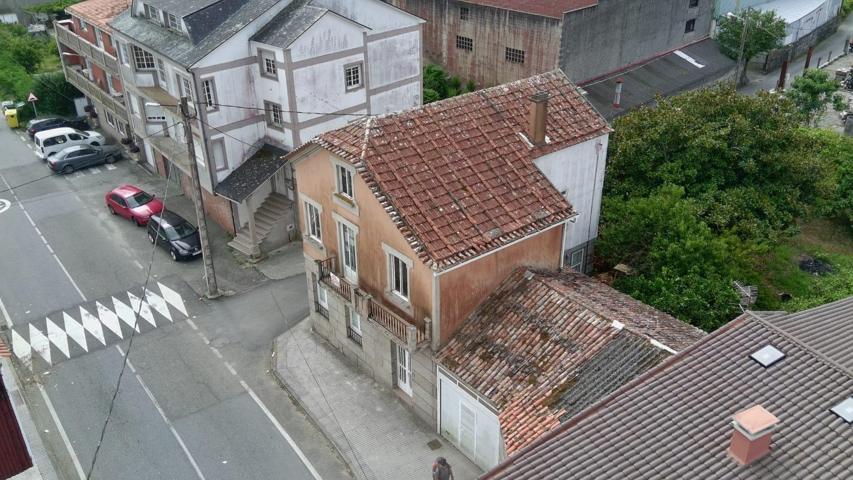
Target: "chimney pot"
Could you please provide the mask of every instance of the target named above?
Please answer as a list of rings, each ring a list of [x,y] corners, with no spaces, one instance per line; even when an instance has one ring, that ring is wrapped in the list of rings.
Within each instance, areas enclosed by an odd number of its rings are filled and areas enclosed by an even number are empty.
[[[732,425],[734,427],[728,452],[737,462],[744,466],[749,465],[769,454],[772,435],[779,422],[778,418],[758,404],[741,411],[734,415]]]
[[[529,139],[534,146],[540,146],[545,144],[546,132],[547,110],[548,102],[550,95],[544,91],[538,91],[530,97],[531,103],[529,132]]]

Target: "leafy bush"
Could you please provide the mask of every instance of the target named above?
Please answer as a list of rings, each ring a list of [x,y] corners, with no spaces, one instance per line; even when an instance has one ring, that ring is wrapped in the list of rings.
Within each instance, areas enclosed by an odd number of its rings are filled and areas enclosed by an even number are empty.
[[[64,75],[62,71],[35,75],[33,78],[33,91],[39,99],[37,106],[39,113],[52,113],[60,115],[73,115],[75,111],[73,99],[83,96],[82,93],[65,80]]]
[[[449,76],[440,66],[434,65],[428,65],[424,68],[423,79],[423,99],[424,104],[439,100],[456,96],[460,94],[472,92],[476,89],[476,84],[472,81],[468,81],[463,90],[462,80],[457,76]]]
[[[843,17],[845,17],[853,11],[853,0],[843,0],[840,15]]]

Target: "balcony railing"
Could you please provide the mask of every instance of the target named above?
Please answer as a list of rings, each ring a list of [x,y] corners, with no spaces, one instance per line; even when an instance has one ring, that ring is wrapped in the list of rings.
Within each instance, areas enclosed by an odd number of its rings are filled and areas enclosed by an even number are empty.
[[[331,257],[317,261],[321,282],[354,306],[371,320],[382,327],[403,343],[419,345],[429,340],[428,331],[425,325],[417,325],[396,314],[375,300],[368,294],[359,290],[344,278],[336,274],[336,257]]]
[[[65,65],[64,69],[66,80],[90,97],[96,100],[114,113],[119,115],[123,121],[127,116],[123,96],[115,96],[105,91],[96,83],[91,80],[80,71],[72,67]]]
[[[115,75],[119,75],[119,65],[117,59],[103,49],[91,43],[71,30],[72,23],[66,21],[58,21],[54,23],[56,35],[58,41],[78,54],[90,60],[102,68],[109,73]]]

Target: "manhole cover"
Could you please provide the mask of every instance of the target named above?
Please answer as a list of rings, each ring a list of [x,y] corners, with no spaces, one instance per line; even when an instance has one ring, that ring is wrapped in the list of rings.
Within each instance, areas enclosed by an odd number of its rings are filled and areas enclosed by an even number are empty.
[[[441,448],[442,446],[441,442],[437,439],[435,439],[428,442],[427,441],[427,446],[432,450],[437,450]]]

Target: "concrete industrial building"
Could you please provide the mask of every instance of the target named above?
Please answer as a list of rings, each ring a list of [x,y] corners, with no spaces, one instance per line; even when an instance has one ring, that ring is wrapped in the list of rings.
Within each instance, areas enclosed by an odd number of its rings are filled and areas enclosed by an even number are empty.
[[[254,257],[294,236],[292,203],[294,196],[292,175],[281,156],[321,132],[342,126],[362,116],[399,110],[421,104],[421,20],[378,0],[295,0],[289,3],[272,0],[134,0],[129,9],[112,21],[133,131],[144,152],[145,162],[165,176],[169,171],[185,191],[189,191],[189,161],[198,162],[206,212],[235,238],[229,245],[246,255]],[[178,105],[181,96],[187,96],[198,118],[192,122],[196,159],[189,160]]]

